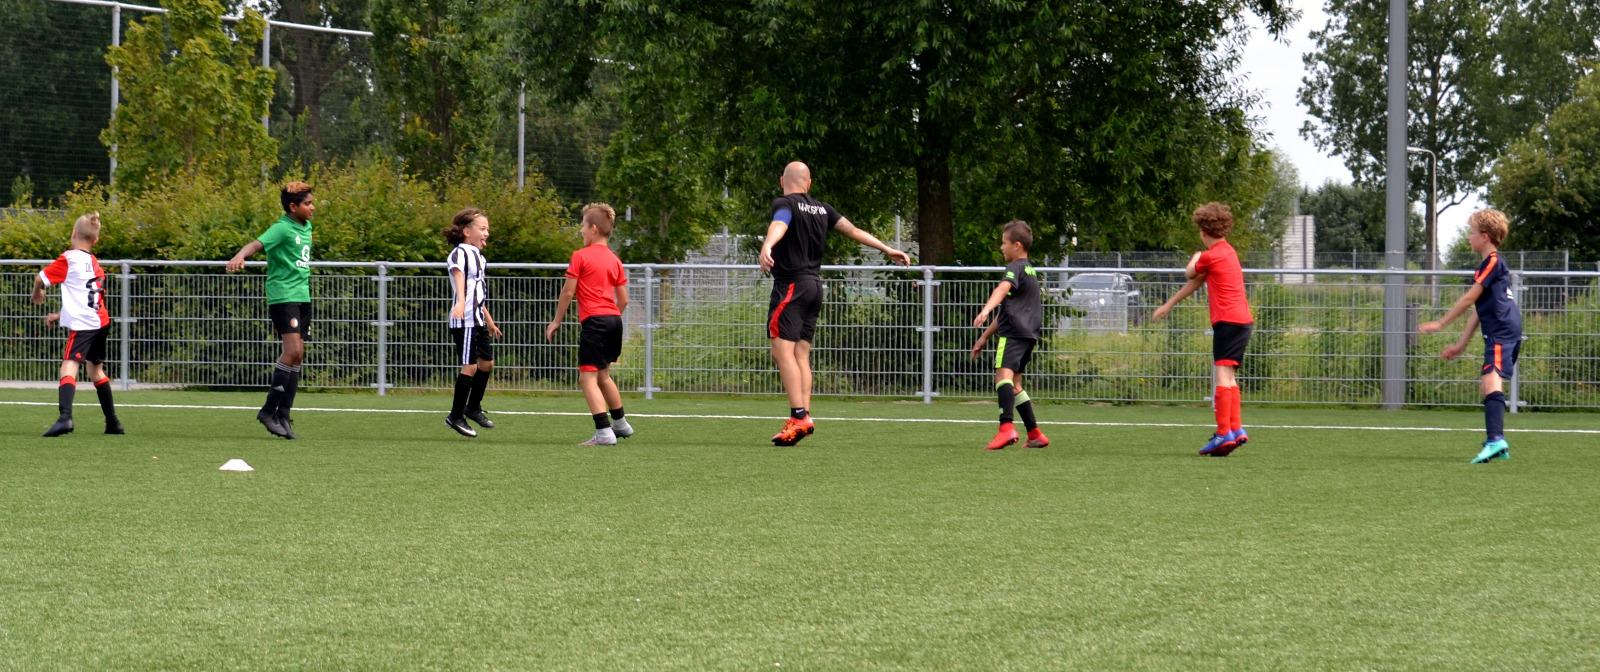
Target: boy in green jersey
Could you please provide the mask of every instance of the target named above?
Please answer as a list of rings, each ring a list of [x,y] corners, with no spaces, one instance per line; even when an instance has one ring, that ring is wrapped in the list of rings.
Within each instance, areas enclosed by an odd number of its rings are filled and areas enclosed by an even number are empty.
[[[290,413],[297,390],[304,353],[304,343],[312,317],[309,284],[312,243],[312,217],[314,206],[310,185],[303,182],[290,182],[283,187],[280,198],[285,214],[257,239],[245,245],[226,265],[229,272],[241,271],[247,258],[265,250],[268,263],[266,294],[272,324],[283,345],[282,353],[275,365],[266,402],[256,417],[271,434],[288,439],[298,439],[293,431]]]

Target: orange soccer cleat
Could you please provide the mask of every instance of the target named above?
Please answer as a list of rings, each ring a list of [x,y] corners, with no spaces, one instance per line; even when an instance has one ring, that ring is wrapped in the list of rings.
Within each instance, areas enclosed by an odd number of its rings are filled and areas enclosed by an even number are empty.
[[[771,438],[775,446],[792,446],[815,432],[815,424],[809,415],[803,420],[788,419],[782,431]]]
[[[1050,445],[1049,438],[1038,428],[1036,427],[1027,431],[1028,440],[1025,447],[1034,448],[1044,448]]]
[[[1001,425],[999,430],[993,440],[986,446],[985,450],[999,450],[1016,443],[1020,439],[1013,424],[1008,423]]]

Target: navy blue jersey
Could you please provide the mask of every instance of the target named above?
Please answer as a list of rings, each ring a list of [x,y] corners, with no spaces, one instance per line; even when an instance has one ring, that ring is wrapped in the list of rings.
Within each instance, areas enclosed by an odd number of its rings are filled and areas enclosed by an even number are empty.
[[[1516,303],[1511,284],[1511,274],[1497,252],[1492,252],[1485,258],[1474,276],[1474,283],[1484,288],[1475,304],[1483,337],[1497,343],[1513,343],[1521,340],[1522,330],[1519,308]]]

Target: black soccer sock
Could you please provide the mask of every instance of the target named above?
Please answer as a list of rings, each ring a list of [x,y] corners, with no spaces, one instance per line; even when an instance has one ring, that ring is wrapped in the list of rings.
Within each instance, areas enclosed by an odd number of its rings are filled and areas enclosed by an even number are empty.
[[[288,418],[297,393],[301,372],[301,366],[288,367],[285,388],[285,392],[281,398],[277,414],[281,417]]]
[[[1004,380],[996,383],[996,388],[1000,409],[999,422],[1003,425],[1013,423],[1013,412],[1015,405],[1015,396],[1013,384],[1010,380]]]
[[[606,429],[611,427],[611,423],[609,415],[604,412],[598,413],[592,415],[596,430]]]
[[[609,412],[612,420],[621,420],[626,416],[623,407],[619,406],[618,408],[612,409]]]
[[[470,396],[467,403],[466,410],[469,412],[481,412],[481,403],[486,391],[487,386],[493,370],[485,370],[480,368],[473,377],[473,383]]]
[[[804,420],[809,414],[808,409],[800,408],[791,408],[791,418],[795,420]]]
[[[1497,391],[1491,393],[1484,398],[1484,407],[1486,422],[1487,439],[1491,441],[1503,438],[1504,426],[1504,413],[1506,409],[1506,400],[1503,392]]]
[[[468,399],[473,385],[474,377],[464,374],[458,373],[450,415],[451,419],[459,420],[463,417]]]
[[[1037,424],[1031,403],[1031,399],[1025,390],[1016,393],[1015,398],[1015,408],[1016,412],[1022,419],[1027,430],[1031,431],[1037,428]]]
[[[72,416],[72,408],[77,385],[75,377],[71,376],[66,376],[61,379],[58,389],[58,399],[59,415],[60,419],[70,419]]]
[[[95,383],[95,387],[99,402],[104,415],[108,419],[115,418],[116,416],[111,387],[111,379],[108,377]]]
[[[268,393],[265,405],[262,407],[262,411],[271,414],[276,414],[281,404],[282,399],[287,392],[288,371],[286,365],[275,363],[270,380]]]

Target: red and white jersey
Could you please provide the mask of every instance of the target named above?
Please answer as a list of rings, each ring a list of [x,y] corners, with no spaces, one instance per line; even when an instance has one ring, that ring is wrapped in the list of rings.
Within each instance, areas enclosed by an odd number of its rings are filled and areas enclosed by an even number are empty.
[[[38,274],[45,286],[61,285],[62,305],[60,324],[64,327],[74,331],[85,331],[103,328],[111,324],[105,301],[105,273],[94,255],[86,251],[73,249],[65,252]]]

